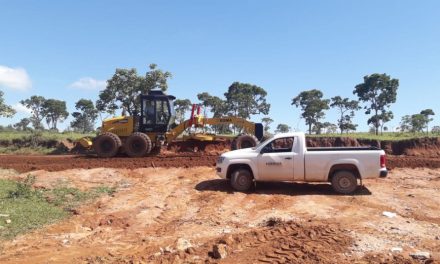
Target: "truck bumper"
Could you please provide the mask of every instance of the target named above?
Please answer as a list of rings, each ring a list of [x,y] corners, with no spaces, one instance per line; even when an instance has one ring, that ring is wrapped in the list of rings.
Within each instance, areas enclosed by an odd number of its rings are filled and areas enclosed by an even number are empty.
[[[226,166],[223,164],[216,164],[216,173],[220,178],[225,179],[226,179],[227,170],[227,166]]]
[[[382,178],[383,178],[387,177],[388,173],[388,171],[385,167],[385,169],[381,169],[380,171],[380,175],[378,175]]]

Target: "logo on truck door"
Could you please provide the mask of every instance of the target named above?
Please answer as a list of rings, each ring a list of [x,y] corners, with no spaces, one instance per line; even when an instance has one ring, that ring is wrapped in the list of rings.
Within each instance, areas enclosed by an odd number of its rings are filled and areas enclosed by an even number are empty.
[[[266,166],[277,166],[281,165],[281,162],[266,162]]]

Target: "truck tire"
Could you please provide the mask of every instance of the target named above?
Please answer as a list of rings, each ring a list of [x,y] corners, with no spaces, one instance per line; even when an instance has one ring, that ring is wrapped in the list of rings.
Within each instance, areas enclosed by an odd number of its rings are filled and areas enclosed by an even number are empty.
[[[249,170],[245,168],[240,168],[232,172],[231,179],[230,178],[231,185],[235,190],[243,192],[250,190],[254,184],[253,176]]]
[[[231,149],[235,150],[238,149],[248,148],[255,147],[259,142],[257,138],[253,135],[247,134],[243,134],[245,135],[241,135],[234,139],[231,145]]]
[[[347,170],[342,170],[340,171],[336,171],[333,175],[331,179],[331,183],[334,190],[339,193],[342,194],[351,194],[356,191],[358,187],[357,178],[355,174],[351,171]]]
[[[142,157],[147,155],[151,151],[152,147],[152,143],[150,138],[146,134],[139,132],[134,132],[126,139],[125,144],[125,150],[128,156],[133,157]]]
[[[94,140],[93,144],[94,150],[99,157],[105,158],[114,157],[118,152],[122,144],[121,140],[116,134],[109,132],[105,132],[100,135]]]

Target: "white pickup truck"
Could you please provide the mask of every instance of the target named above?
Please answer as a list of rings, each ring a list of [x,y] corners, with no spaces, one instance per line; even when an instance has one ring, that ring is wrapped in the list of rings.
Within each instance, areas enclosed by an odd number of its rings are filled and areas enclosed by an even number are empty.
[[[234,189],[240,191],[248,191],[259,181],[278,181],[325,182],[330,182],[337,193],[348,194],[355,192],[358,187],[358,181],[369,178],[386,177],[388,172],[386,168],[386,156],[383,150],[373,147],[316,148],[307,148],[304,132],[278,134],[252,148],[240,149],[224,153],[217,159],[216,170],[219,177],[229,180]]]

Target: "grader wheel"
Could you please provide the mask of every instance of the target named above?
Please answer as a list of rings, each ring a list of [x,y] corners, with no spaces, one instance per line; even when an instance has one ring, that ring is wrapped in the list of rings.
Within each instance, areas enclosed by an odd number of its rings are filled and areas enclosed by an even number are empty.
[[[142,157],[147,155],[152,149],[152,143],[150,138],[146,134],[139,132],[135,132],[129,136],[125,142],[125,150],[128,156],[133,157]]]
[[[254,147],[259,143],[258,139],[253,135],[248,134],[244,134],[239,136],[232,141],[231,148],[233,150],[245,148],[249,148]]]
[[[118,152],[120,147],[121,147],[122,143],[120,139],[116,134],[109,132],[105,132],[97,137],[94,141],[93,146],[95,151],[99,157],[107,158],[115,156]]]

